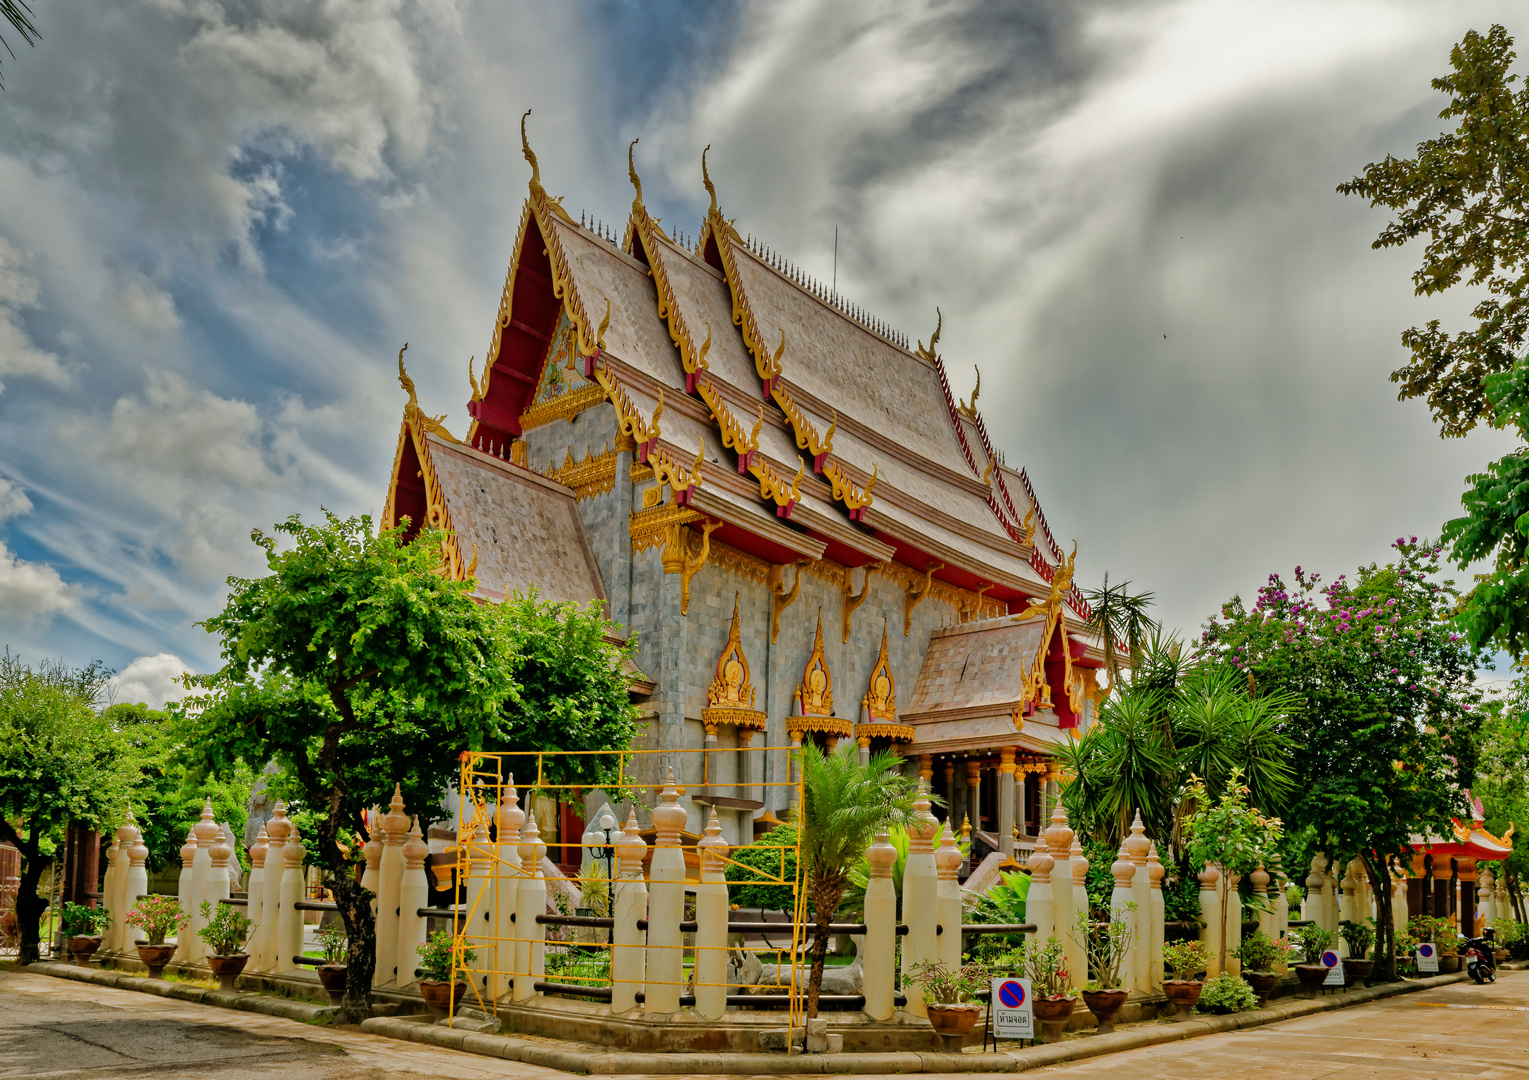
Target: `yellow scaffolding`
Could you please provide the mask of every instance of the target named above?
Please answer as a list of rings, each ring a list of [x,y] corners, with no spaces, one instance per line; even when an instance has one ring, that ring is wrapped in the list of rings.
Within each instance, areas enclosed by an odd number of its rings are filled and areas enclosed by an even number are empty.
[[[627,750],[556,752],[463,752],[459,786],[455,908],[460,901],[460,913],[453,921],[452,981],[465,976],[481,1011],[497,1016],[500,999],[511,991],[516,976],[533,974],[532,945],[540,941],[559,952],[558,982],[572,987],[588,985],[598,998],[611,983],[614,934],[606,941],[571,941],[500,932],[506,921],[497,917],[486,926],[484,899],[490,897],[493,911],[498,912],[505,882],[529,880],[530,874],[501,856],[494,809],[518,802],[529,823],[540,799],[551,796],[560,804],[587,790],[604,791],[613,807],[623,802],[652,811],[648,795],[661,793],[665,780],[635,778],[646,760],[672,766],[701,754],[701,784],[675,782],[679,794],[695,797],[705,806],[724,789],[734,790],[740,783],[711,781],[710,756],[716,754],[764,755],[772,751],[787,751],[787,779],[776,781],[748,781],[748,789],[792,788],[791,805],[800,806],[804,792],[795,747],[742,747],[706,750]],[[721,862],[749,870],[749,884],[789,886],[793,892],[790,949],[776,948],[776,982],[763,987],[785,992],[790,1026],[798,1027],[804,1014],[806,981],[801,956],[808,930],[807,893],[798,830],[794,844],[753,845],[780,854],[776,873],[722,855]],[[546,759],[580,756],[614,759],[615,777],[608,783],[550,783],[546,777]],[[656,833],[647,860],[661,847],[681,847],[686,867],[685,886],[699,885],[702,859],[696,840],[661,844]],[[610,871],[599,878],[606,890],[606,917],[613,917],[619,870],[614,853],[622,823],[618,820],[608,859]],[[682,943],[677,947],[692,956],[691,974],[680,987],[727,986],[698,980],[700,945]],[[581,896],[596,896],[595,874],[545,879],[578,886]],[[464,959],[476,946],[495,957],[492,966]],[[583,841],[564,837],[546,847],[583,849]],[[645,973],[644,987],[676,984],[650,980]],[[579,925],[552,924],[565,932]],[[488,865],[487,876],[474,868]],[[544,970],[540,981],[553,981]],[[789,981],[782,978],[789,962]]]

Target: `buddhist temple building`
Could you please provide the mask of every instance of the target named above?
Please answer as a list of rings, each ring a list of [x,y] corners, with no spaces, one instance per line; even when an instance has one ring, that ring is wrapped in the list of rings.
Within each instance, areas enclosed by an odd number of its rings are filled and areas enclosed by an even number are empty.
[[[1499,906],[1495,891],[1498,885],[1490,866],[1507,859],[1512,855],[1512,824],[1501,838],[1486,830],[1481,799],[1472,799],[1473,818],[1468,824],[1452,818],[1448,836],[1415,835],[1410,838],[1412,853],[1406,881],[1408,912],[1452,920],[1460,931],[1475,937],[1488,917],[1507,914],[1506,896]]]
[[[981,844],[1008,855],[1036,833],[1060,744],[1087,725],[1101,696],[1102,649],[1084,625],[1090,610],[1073,582],[1075,550],[1054,539],[1028,477],[998,455],[976,401],[954,396],[938,346],[939,319],[928,342],[912,342],[801,272],[727,219],[702,157],[700,177],[711,203],[693,243],[648,215],[636,167],[629,169],[635,196],[622,230],[575,219],[543,185],[535,153],[525,145],[532,179],[482,371],[469,365],[471,427],[460,441],[420,405],[399,359],[407,399],[383,521],[449,529],[448,568],[488,602],[533,585],[551,599],[599,603],[637,645],[635,678],[648,747],[711,750],[683,757],[684,783],[732,784],[735,797],[718,801],[729,843],[745,842],[787,805],[785,789],[760,787],[783,778],[793,742],[854,740],[865,752],[892,747],[929,780],[958,826],[968,819]],[[691,807],[690,829],[699,832],[702,807]],[[769,753],[738,754],[738,747],[776,747]]]

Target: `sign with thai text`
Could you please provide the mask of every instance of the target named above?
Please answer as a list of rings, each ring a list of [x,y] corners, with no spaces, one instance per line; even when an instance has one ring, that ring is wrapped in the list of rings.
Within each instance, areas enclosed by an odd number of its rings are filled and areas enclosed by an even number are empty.
[[[1345,977],[1340,956],[1335,950],[1330,949],[1323,952],[1320,959],[1321,964],[1329,970],[1322,984],[1324,987],[1331,986],[1341,987],[1345,985]]]
[[[991,1010],[994,1038],[1031,1039],[1035,1038],[1030,979],[1021,978],[1007,978],[1002,977],[991,980]]]
[[[1416,965],[1419,973],[1438,973],[1439,965],[1436,947],[1433,943],[1424,942],[1418,945],[1416,952]]]

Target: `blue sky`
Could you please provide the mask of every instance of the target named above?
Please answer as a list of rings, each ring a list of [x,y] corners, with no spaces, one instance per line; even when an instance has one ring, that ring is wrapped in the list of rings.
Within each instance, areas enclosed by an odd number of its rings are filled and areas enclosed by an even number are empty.
[[[698,162],[705,144],[726,213],[817,277],[831,275],[836,225],[840,290],[912,337],[926,339],[940,305],[946,361],[963,396],[979,364],[983,411],[1010,461],[1028,466],[1057,535],[1080,541],[1079,581],[1127,578],[1157,593],[1166,622],[1192,631],[1222,600],[1298,563],[1334,575],[1384,555],[1396,534],[1432,534],[1457,506],[1462,476],[1505,448],[1492,432],[1442,443],[1418,403],[1398,404],[1385,376],[1402,362],[1399,331],[1426,318],[1459,319],[1470,299],[1414,300],[1408,277],[1417,255],[1368,249],[1384,218],[1332,189],[1366,163],[1436,132],[1440,102],[1428,85],[1461,33],[1516,14],[1495,3],[853,3],[805,0],[724,3],[197,0],[51,1],[36,5],[43,41],[5,64],[0,143],[0,641],[29,657],[99,658],[125,672],[122,696],[162,700],[176,671],[214,664],[214,644],[193,624],[219,608],[227,575],[260,572],[248,532],[295,512],[380,510],[402,402],[392,361],[404,340],[425,405],[464,428],[467,357],[482,359],[526,189],[517,122],[526,107],[545,182],[571,208],[619,225],[630,202],[624,155],[633,136],[650,209],[692,234],[705,207]]]

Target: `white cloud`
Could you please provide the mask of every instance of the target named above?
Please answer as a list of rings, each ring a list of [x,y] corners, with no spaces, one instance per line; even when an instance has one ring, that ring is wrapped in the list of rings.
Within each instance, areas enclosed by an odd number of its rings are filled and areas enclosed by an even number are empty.
[[[79,605],[80,590],[65,583],[54,568],[46,564],[22,560],[12,553],[4,543],[0,541],[0,617],[16,617],[27,620],[69,612]]]
[[[155,655],[137,657],[109,681],[109,691],[114,701],[125,703],[143,703],[154,709],[162,708],[167,702],[180,700],[188,694],[188,689],[176,681],[189,671],[189,666],[174,654],[160,653]]]
[[[20,486],[0,476],[0,525],[11,518],[20,516],[30,513],[34,507]]]
[[[142,329],[159,332],[174,330],[180,325],[173,298],[147,275],[135,267],[121,267],[114,275],[114,287],[111,300],[117,312],[129,322]]]
[[[58,385],[67,384],[68,376],[58,356],[34,345],[21,321],[21,312],[37,305],[40,293],[38,281],[28,270],[32,255],[0,235],[0,390],[4,389],[4,376],[30,377]]]

